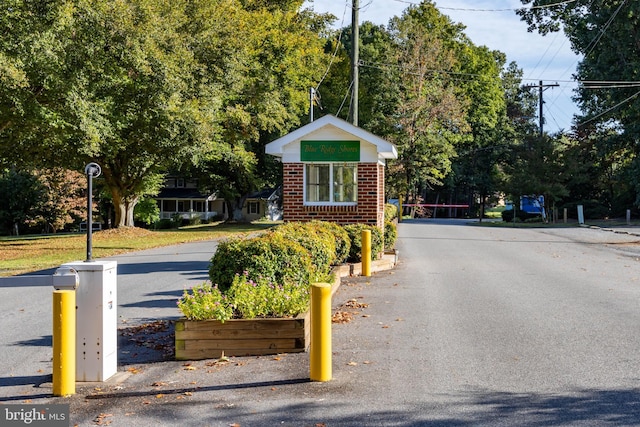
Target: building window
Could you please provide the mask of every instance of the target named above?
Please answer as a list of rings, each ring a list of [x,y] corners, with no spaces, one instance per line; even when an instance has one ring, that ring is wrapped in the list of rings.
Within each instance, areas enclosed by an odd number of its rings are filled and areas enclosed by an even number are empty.
[[[256,201],[250,201],[252,202],[248,202],[247,210],[248,214],[260,214],[260,203]]]
[[[310,163],[305,165],[304,187],[305,193],[304,198],[305,204],[312,205],[325,205],[329,204],[346,205],[355,205],[357,201],[357,163]]]

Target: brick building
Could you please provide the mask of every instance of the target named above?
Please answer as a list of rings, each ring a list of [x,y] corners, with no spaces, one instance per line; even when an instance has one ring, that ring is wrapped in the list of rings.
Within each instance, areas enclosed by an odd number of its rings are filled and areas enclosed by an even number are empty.
[[[384,190],[385,168],[386,159],[397,159],[397,151],[394,145],[366,131],[332,115],[326,115],[266,145],[266,153],[280,158],[283,164],[283,220],[288,221],[304,221],[317,220],[336,222],[340,224],[361,223],[383,227],[385,196]]]

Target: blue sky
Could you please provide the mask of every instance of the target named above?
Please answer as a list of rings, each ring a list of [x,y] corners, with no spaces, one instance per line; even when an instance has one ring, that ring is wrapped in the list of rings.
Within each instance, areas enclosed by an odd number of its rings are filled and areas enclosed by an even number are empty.
[[[551,34],[543,37],[536,33],[528,33],[526,24],[519,19],[514,10],[523,6],[519,0],[436,0],[436,6],[453,21],[467,26],[465,32],[475,45],[486,45],[491,49],[502,51],[507,55],[507,63],[515,61],[524,72],[524,84],[537,84],[541,79],[546,83],[558,83],[559,87],[545,89],[544,97],[545,132],[555,132],[561,129],[570,130],[573,114],[579,112],[571,99],[575,85],[572,77],[579,59],[571,50],[569,42],[562,33]],[[401,15],[404,10],[412,4],[417,4],[420,0],[359,0],[361,9],[359,18],[361,22],[366,21],[386,25],[391,17]],[[305,6],[313,8],[318,13],[330,12],[338,17],[336,27],[351,25],[351,10],[352,0],[307,0]]]

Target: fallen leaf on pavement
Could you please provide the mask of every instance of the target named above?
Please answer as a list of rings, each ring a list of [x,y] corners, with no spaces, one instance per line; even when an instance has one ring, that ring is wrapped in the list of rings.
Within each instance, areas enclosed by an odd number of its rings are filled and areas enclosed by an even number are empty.
[[[95,417],[93,421],[94,424],[99,425],[110,425],[112,421],[113,420],[108,420],[105,418],[114,416],[112,415],[114,414],[109,414],[101,413]]]

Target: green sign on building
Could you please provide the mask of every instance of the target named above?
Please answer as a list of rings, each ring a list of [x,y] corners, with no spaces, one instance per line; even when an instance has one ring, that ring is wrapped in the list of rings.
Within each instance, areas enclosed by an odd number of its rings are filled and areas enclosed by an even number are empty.
[[[318,162],[360,162],[360,141],[303,141],[301,143],[301,161]]]

